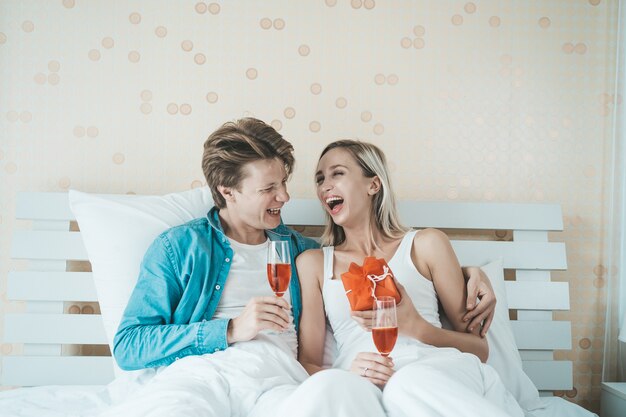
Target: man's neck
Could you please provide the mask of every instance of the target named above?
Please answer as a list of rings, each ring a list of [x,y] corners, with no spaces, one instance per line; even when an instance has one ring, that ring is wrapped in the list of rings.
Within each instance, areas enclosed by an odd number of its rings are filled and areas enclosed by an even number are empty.
[[[255,228],[246,224],[235,214],[231,212],[226,208],[220,210],[218,214],[220,219],[221,225],[225,235],[229,238],[243,244],[254,245],[260,244],[266,241],[267,238],[264,230]]]

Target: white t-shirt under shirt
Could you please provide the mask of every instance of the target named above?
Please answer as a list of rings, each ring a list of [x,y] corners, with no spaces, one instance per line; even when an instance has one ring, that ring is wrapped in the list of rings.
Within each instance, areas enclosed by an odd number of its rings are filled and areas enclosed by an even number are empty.
[[[231,319],[240,315],[249,301],[255,297],[264,296],[275,297],[275,293],[271,290],[266,273],[267,267],[267,251],[269,239],[258,245],[243,244],[229,238],[230,244],[234,252],[228,277],[226,281],[220,301],[213,317],[220,319],[227,318]],[[291,319],[290,327],[285,331],[280,333],[269,331],[262,332],[272,337],[277,337],[287,344],[295,355],[297,351],[297,338],[291,309],[288,313]],[[287,302],[291,303],[290,293],[288,289],[283,296]]]

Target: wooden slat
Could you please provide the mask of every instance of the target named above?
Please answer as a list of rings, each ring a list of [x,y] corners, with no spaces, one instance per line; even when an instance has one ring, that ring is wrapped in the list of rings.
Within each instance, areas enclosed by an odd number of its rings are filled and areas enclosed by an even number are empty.
[[[563,230],[563,225],[560,204],[519,204],[497,203],[426,202],[400,201],[398,205],[401,220],[406,225],[416,227],[454,228],[467,229],[489,229],[559,231]]]
[[[479,203],[400,201],[398,205],[402,222],[410,227],[426,227],[476,229],[528,230],[561,231],[563,228],[560,204],[520,204],[498,203]],[[70,209],[66,193],[21,192],[17,194],[16,217],[22,219],[75,220]],[[313,225],[324,225],[323,211],[317,199],[293,199],[283,209],[283,220],[288,224]]]
[[[114,379],[112,357],[82,357],[78,356],[38,357],[7,356],[2,359],[2,384],[10,386],[68,385],[106,385]]]
[[[562,231],[563,227],[560,204],[512,204],[490,203],[462,203],[399,201],[398,206],[402,223],[411,227],[428,227],[460,229],[490,229],[540,231]],[[323,225],[325,221],[323,211],[318,200],[314,199],[293,199],[285,207],[282,212],[284,223],[302,225]]]
[[[505,281],[505,285],[507,296],[507,302],[510,309],[529,310],[569,310],[570,306],[569,297],[569,284],[566,282],[527,282]]]
[[[68,193],[21,192],[16,195],[16,219],[65,220],[74,220],[75,218],[69,207]]]
[[[27,300],[25,312],[31,314],[63,314],[64,306],[64,300]],[[61,343],[54,343],[51,341],[45,341],[45,343],[39,343],[35,344],[27,343],[23,343],[22,352],[23,356],[60,356],[63,348]],[[31,271],[39,271],[49,273],[65,272],[67,264],[65,260],[29,260],[28,265]],[[52,230],[68,230],[69,226],[68,221],[46,221],[36,220],[31,222],[34,230],[47,230],[43,228],[49,228]]]
[[[27,231],[22,230],[14,232],[11,257],[15,259],[47,259],[70,260],[88,260],[86,250],[82,241],[81,234],[77,232],[43,231]]]
[[[321,207],[320,202],[316,199],[291,199],[284,207],[281,211],[281,216],[285,224],[296,225],[318,226],[322,226],[326,223],[324,212]]]
[[[523,350],[521,349],[518,351],[523,362],[524,361],[550,361],[554,360],[554,350]]]
[[[510,321],[518,349],[537,350],[555,350],[553,349],[567,350],[571,349],[571,323],[567,321]]]
[[[564,243],[556,242],[547,243],[535,242],[516,242],[482,241],[452,240],[452,245],[461,265],[483,265],[502,257],[504,269],[522,269],[563,270],[567,269],[567,262]]]
[[[525,372],[534,383],[538,390],[568,390],[572,389],[573,377],[573,369],[571,361],[522,361],[523,367]]]
[[[480,265],[485,264],[499,257],[503,258],[503,266],[508,269],[549,269],[564,270],[567,266],[565,252],[565,247],[563,243],[506,242],[482,241],[464,241],[459,240],[451,242],[462,265]],[[87,254],[79,232],[40,231],[15,231],[11,256],[17,259],[60,259],[87,260]]]
[[[11,300],[42,301],[69,301],[90,302],[97,301],[97,296],[91,272],[40,272],[28,271],[26,272],[9,272],[8,279],[7,298]]]
[[[107,344],[106,337],[101,316],[97,315],[59,314],[5,314],[4,341],[11,343],[32,343],[85,344]]]

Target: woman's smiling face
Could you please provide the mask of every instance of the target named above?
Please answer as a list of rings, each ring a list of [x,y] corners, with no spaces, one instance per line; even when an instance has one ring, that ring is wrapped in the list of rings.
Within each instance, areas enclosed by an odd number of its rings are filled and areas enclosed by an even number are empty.
[[[330,215],[335,223],[343,226],[351,219],[358,218],[361,214],[369,218],[371,202],[371,192],[373,179],[365,177],[361,168],[350,152],[339,147],[330,150],[321,157],[318,163],[315,179],[317,188],[317,195],[324,208]]]

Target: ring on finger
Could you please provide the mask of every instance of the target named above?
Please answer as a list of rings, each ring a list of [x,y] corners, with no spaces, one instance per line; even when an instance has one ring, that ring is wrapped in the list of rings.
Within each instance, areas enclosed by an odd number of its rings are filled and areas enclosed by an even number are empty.
[[[366,374],[369,368],[367,367],[365,367],[362,373],[362,376],[365,377],[366,377]]]

